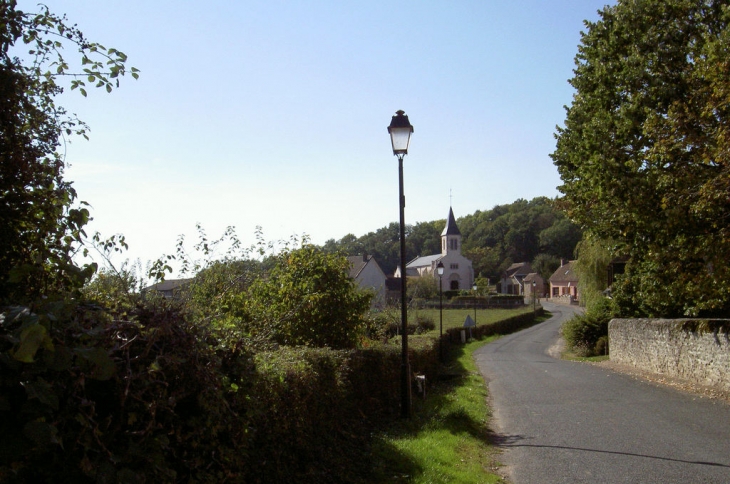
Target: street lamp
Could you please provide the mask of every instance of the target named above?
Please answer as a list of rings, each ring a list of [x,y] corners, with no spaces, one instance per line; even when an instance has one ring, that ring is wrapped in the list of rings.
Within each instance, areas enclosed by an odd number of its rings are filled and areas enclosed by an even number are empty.
[[[536,308],[536,295],[535,297],[536,291],[536,280],[533,280],[532,283],[532,288],[533,308],[533,318],[535,318]]]
[[[399,199],[400,221],[400,261],[401,283],[401,322],[402,344],[401,367],[401,417],[410,418],[411,396],[410,373],[408,358],[407,317],[406,296],[406,261],[405,238],[405,220],[404,216],[405,200],[403,185],[403,158],[408,152],[410,137],[414,130],[403,110],[398,110],[392,119],[388,129],[390,136],[394,155],[398,157],[399,167]]]
[[[474,325],[476,328],[477,324],[477,291],[478,287],[475,281],[472,288],[474,292]]]
[[[443,364],[444,359],[443,356],[443,329],[442,320],[443,322],[442,313],[442,277],[444,273],[444,265],[440,260],[437,265],[437,273],[439,277],[439,291],[440,297],[439,299],[440,303],[439,307],[440,311],[440,331],[439,346],[440,360]]]

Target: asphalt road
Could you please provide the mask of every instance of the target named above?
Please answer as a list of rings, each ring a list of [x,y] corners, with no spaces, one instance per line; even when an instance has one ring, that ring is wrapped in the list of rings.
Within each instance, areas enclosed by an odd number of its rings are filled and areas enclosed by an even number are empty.
[[[640,380],[593,365],[556,359],[548,355],[548,350],[558,342],[560,323],[573,315],[574,308],[557,305],[543,304],[554,315],[550,320],[486,345],[475,353],[476,362],[487,382],[494,416],[492,428],[503,451],[502,459],[509,480],[515,484],[591,483],[730,483],[730,405],[720,400],[711,400]]]

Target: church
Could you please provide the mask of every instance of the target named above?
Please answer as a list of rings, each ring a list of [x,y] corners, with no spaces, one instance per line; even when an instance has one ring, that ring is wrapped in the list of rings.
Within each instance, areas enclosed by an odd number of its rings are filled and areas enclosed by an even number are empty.
[[[461,253],[461,242],[462,236],[456,223],[452,208],[450,208],[446,224],[441,236],[441,253],[427,256],[420,256],[406,264],[406,273],[408,277],[429,277],[438,278],[436,269],[439,262],[443,262],[444,270],[442,278],[444,290],[467,290],[471,288],[475,280],[471,261],[464,257]],[[400,267],[395,272],[395,278],[400,278]]]

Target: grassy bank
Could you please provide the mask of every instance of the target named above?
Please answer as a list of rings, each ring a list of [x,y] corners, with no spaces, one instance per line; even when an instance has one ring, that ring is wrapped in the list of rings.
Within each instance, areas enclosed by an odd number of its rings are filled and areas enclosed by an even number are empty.
[[[454,349],[448,357],[449,364],[443,368],[446,379],[428,387],[426,400],[414,395],[412,419],[396,421],[390,428],[376,435],[373,445],[375,468],[375,483],[407,482],[412,483],[492,483],[503,482],[496,472],[498,466],[497,453],[490,443],[487,425],[490,415],[486,402],[486,386],[472,358],[473,351],[495,338],[472,342]]]
[[[499,451],[491,444],[488,424],[491,414],[487,404],[487,388],[473,358],[473,351],[499,337],[495,336],[451,347],[446,356],[446,363],[441,367],[442,380],[435,382],[429,382],[426,400],[414,394],[412,418],[408,420],[398,420],[391,426],[375,435],[373,445],[374,477],[373,482],[378,484],[398,482],[420,484],[458,483],[471,484],[497,483],[504,482],[498,472],[499,464]],[[477,310],[477,324],[489,324],[532,310],[526,308],[515,310]],[[473,310],[444,310],[444,328],[462,326],[464,318],[470,313],[473,319]],[[434,310],[421,310],[421,315],[431,316]],[[433,334],[438,335],[438,310],[435,310],[437,328]],[[551,315],[547,313],[537,320],[542,322]]]

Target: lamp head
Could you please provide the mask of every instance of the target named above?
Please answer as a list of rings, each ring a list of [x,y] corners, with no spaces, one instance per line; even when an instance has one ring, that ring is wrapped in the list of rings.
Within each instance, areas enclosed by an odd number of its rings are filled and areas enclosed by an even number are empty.
[[[390,134],[393,152],[397,157],[402,158],[408,151],[410,137],[414,130],[403,110],[399,110],[392,118],[388,131]]]
[[[444,266],[442,262],[440,261],[439,261],[436,267],[437,269],[437,274],[440,276],[442,276],[444,272]]]

